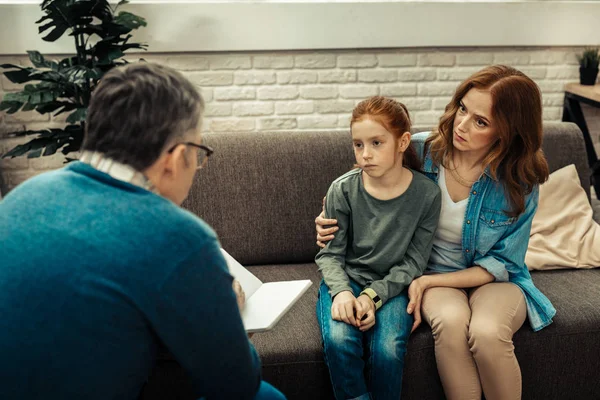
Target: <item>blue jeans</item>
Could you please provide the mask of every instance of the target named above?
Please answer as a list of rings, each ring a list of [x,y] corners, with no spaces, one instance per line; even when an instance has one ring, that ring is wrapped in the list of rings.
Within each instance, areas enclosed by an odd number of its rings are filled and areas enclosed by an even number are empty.
[[[366,400],[371,398],[377,400],[400,399],[406,345],[411,331],[413,317],[405,311],[409,302],[406,289],[399,295],[388,300],[376,313],[376,323],[371,329],[363,333],[357,328],[341,321],[333,320],[331,314],[332,301],[327,284],[321,282],[317,304],[317,314],[323,341],[325,360],[329,370],[336,400],[357,399]],[[356,282],[350,280],[354,295],[358,297],[362,289]]]

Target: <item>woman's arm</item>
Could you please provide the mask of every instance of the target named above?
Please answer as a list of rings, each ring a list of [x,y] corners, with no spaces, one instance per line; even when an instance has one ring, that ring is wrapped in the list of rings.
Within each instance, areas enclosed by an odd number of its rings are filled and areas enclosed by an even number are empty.
[[[475,266],[463,270],[455,272],[435,274],[425,275],[418,279],[421,279],[425,290],[432,287],[470,288],[473,287],[477,287],[494,281],[494,276],[480,266]]]
[[[527,268],[525,264],[525,258],[530,238],[532,221],[537,210],[539,197],[539,187],[535,186],[532,191],[525,199],[525,210],[507,230],[501,239],[494,244],[489,251],[484,254],[477,253],[473,261],[473,265],[479,265],[484,268],[495,277],[495,281],[508,281],[511,273],[517,273],[522,270]]]

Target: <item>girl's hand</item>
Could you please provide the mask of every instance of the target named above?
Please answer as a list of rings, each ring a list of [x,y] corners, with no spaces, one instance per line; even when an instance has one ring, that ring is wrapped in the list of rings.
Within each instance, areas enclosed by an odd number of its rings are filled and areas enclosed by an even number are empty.
[[[317,235],[317,245],[322,248],[326,247],[324,242],[331,241],[334,237],[333,233],[339,229],[337,226],[337,219],[325,219],[324,205],[325,203],[325,196],[323,199],[323,209],[321,213],[315,220]],[[332,226],[328,228],[324,228],[327,226]]]
[[[357,311],[357,319],[359,326],[359,330],[364,333],[375,325],[375,306],[372,300],[369,296],[363,294],[357,298],[357,302],[361,305],[361,309]]]
[[[339,321],[342,321],[348,324],[358,327],[357,321],[355,317],[357,309],[361,308],[361,306],[357,301],[352,292],[348,291],[342,291],[335,296],[333,300],[331,311],[332,319]]]
[[[424,291],[428,288],[426,276],[422,276],[418,278],[413,280],[408,289],[408,296],[410,300],[406,311],[410,314],[414,314],[414,321],[411,333],[420,325],[422,321],[421,314],[421,304]]]

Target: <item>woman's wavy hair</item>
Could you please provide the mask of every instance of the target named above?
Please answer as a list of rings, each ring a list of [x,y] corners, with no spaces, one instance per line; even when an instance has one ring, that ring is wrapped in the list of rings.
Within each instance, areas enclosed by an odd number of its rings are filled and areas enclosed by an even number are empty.
[[[392,99],[381,96],[373,96],[362,101],[353,109],[350,126],[359,121],[369,118],[379,123],[388,131],[398,138],[405,132],[410,132],[411,126],[411,120],[407,109],[405,105]],[[421,163],[412,144],[409,144],[403,155],[403,165],[414,170],[421,170]]]
[[[492,97],[492,116],[497,134],[497,140],[483,160],[483,168],[489,167],[493,178],[502,181],[512,208],[505,211],[507,215],[516,217],[525,211],[525,196],[531,192],[535,186],[544,182],[548,179],[549,172],[548,165],[541,148],[542,142],[542,105],[541,94],[537,85],[523,73],[511,67],[500,65],[493,65],[485,68],[469,77],[459,85],[451,101],[447,106],[437,128],[426,141],[426,149],[429,148],[433,161],[437,164],[446,167],[445,160],[453,156],[453,133],[454,119],[462,99],[472,88],[488,90]]]

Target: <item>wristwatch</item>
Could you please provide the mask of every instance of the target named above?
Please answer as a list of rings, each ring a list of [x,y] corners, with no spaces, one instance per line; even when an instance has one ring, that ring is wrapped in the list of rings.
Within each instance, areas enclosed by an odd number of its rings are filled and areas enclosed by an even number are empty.
[[[366,288],[359,294],[364,294],[366,295],[372,300],[375,305],[375,309],[378,310],[382,305],[382,301],[378,294],[371,288]]]

